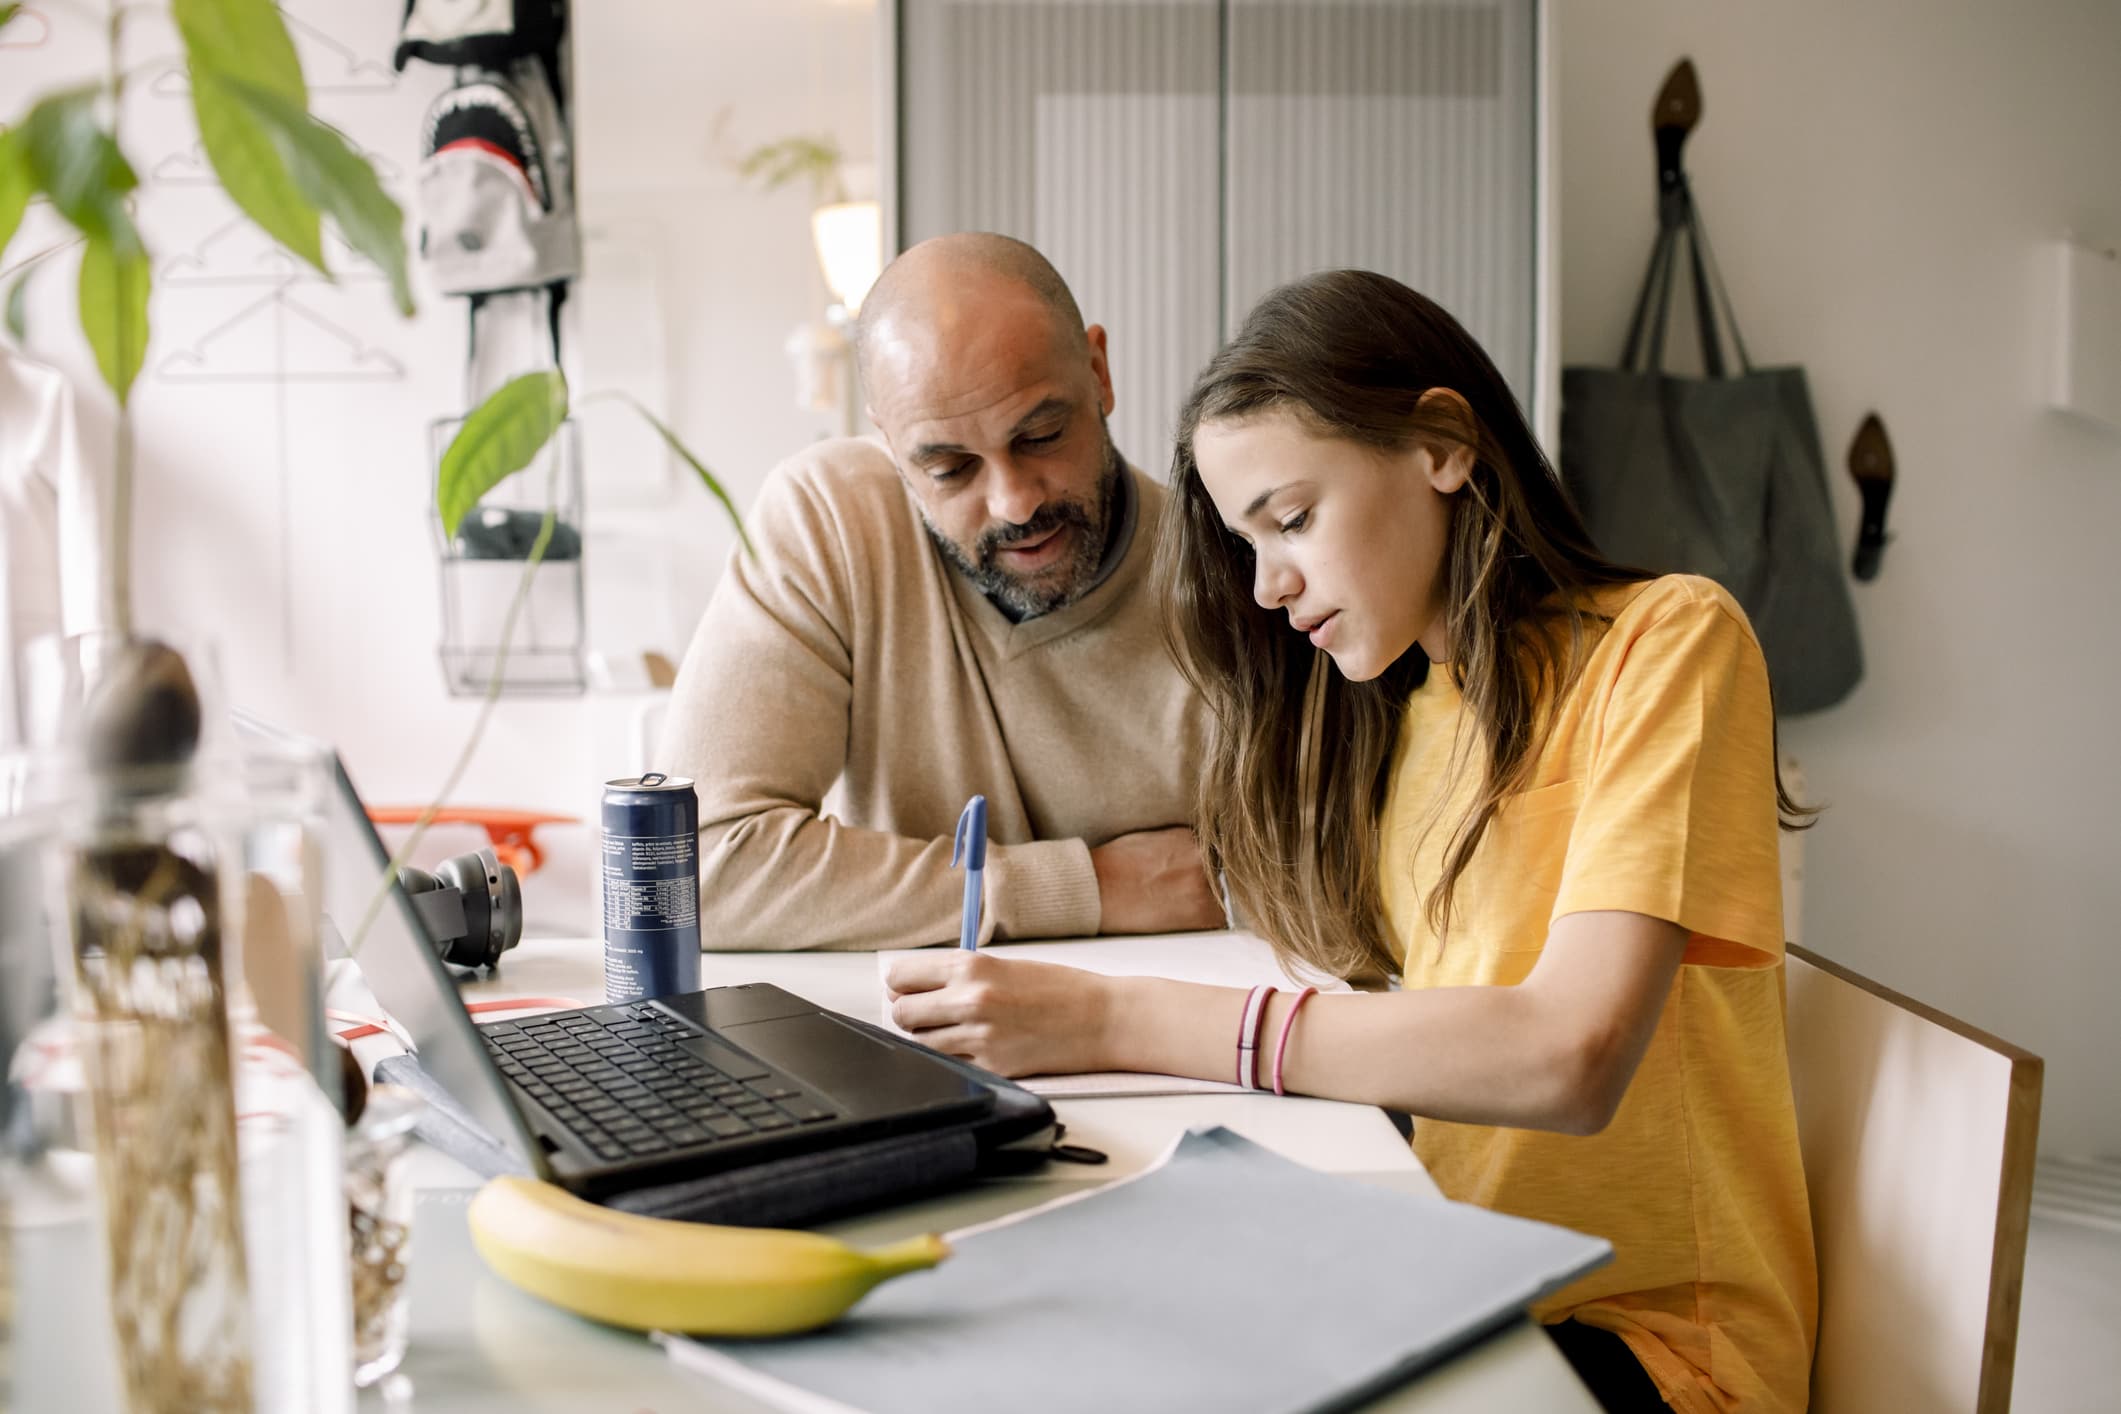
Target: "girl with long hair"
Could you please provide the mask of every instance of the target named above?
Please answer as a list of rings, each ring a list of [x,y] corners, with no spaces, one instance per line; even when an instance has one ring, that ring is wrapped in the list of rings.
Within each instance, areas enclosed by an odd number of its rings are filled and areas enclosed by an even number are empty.
[[[1273,291],[1202,373],[1184,407],[1156,571],[1174,654],[1213,712],[1194,828],[1238,911],[1284,958],[1343,977],[1399,980],[1398,989],[1309,996],[1106,976],[979,954],[913,955],[892,964],[893,1018],[929,1044],[1007,1074],[1126,1069],[1228,1079],[1411,1113],[1415,1152],[1447,1196],[1607,1237],[1616,1259],[1534,1308],[1607,1408],[1793,1414],[1805,1408],[1816,1313],[1814,1256],[1790,1090],[1784,1026],[1778,827],[1805,823],[1777,776],[1773,707],[1761,650],[1739,605],[1711,580],[1630,571],[1598,554],[1490,359],[1447,312],[1395,280],[1336,270]]]

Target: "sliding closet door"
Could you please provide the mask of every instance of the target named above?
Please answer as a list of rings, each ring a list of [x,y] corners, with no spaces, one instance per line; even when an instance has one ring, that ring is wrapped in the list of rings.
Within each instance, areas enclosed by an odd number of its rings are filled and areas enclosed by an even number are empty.
[[[1376,269],[1410,284],[1450,310],[1487,349],[1528,409],[1533,389],[1537,299],[1537,0],[1229,0],[1226,327],[1232,333],[1250,305],[1276,284],[1312,271],[1343,266]]]
[[[1075,290],[1087,318],[1109,329],[1119,403],[1113,431],[1126,455],[1161,475],[1176,407],[1202,363],[1274,284],[1320,269],[1351,265],[1393,274],[1445,305],[1485,344],[1526,406],[1533,400],[1538,339],[1539,0],[899,0],[897,32],[899,238],[903,246],[941,232],[984,228],[1022,237],[1046,251]]]
[[[898,44],[900,245],[954,230],[987,230],[1017,236],[1042,250],[1070,284],[1087,320],[1107,328],[1117,401],[1111,429],[1122,454],[1159,477],[1167,472],[1172,421],[1190,381],[1218,344],[1219,290],[1218,198],[1220,5],[1209,0],[901,0]]]

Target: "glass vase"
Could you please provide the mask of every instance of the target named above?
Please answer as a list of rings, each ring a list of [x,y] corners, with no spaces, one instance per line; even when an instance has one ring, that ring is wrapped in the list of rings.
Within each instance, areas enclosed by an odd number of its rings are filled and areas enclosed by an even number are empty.
[[[426,1105],[415,1093],[401,1086],[381,1084],[367,1088],[365,1103],[348,1128],[345,1187],[351,1243],[354,1384],[365,1388],[393,1372],[404,1358],[410,1332],[409,1272],[414,1211],[414,1191],[408,1167],[414,1127]]]
[[[228,1002],[236,1059],[236,1109],[248,1275],[252,1298],[257,1408],[336,1412],[350,1407],[350,1319],[342,1188],[346,1098],[340,1050],[331,1040],[323,1008],[324,975],[320,926],[326,806],[333,783],[329,756],[304,743],[245,733],[241,738],[235,791],[215,796],[211,810],[226,851],[229,934],[235,942]]]
[[[37,1215],[34,1204],[26,1201],[25,1183],[36,1158],[31,1145],[33,1117],[16,1063],[34,1029],[53,1014],[55,1003],[48,930],[42,908],[41,845],[49,829],[48,817],[24,812],[19,800],[28,770],[20,757],[0,757],[0,1410],[27,1407],[17,1401],[18,1342],[16,1313],[31,1295],[17,1278],[23,1267],[17,1255],[17,1225]]]
[[[32,750],[15,774],[13,829],[0,832],[0,873],[39,885],[0,911],[0,956],[22,959],[40,942],[54,961],[42,1017],[2,1035],[15,1091],[9,1141],[16,1287],[38,1297],[16,1306],[15,1394],[23,1407],[150,1414],[266,1410],[339,1411],[351,1406],[339,1070],[323,1021],[317,921],[326,761],[317,752],[239,740],[212,690],[211,655],[98,636],[40,643],[25,657]],[[112,707],[113,693],[133,693],[146,708]]]

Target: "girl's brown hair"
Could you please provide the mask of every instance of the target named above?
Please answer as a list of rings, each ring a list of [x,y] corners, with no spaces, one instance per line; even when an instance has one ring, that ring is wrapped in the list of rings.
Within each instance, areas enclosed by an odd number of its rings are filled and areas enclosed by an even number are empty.
[[[1408,697],[1431,668],[1417,644],[1371,682],[1344,681],[1325,657],[1254,600],[1251,549],[1222,523],[1192,456],[1200,424],[1286,411],[1323,434],[1394,454],[1424,445],[1439,457],[1469,451],[1473,469],[1454,502],[1446,542],[1448,666],[1486,764],[1473,804],[1451,828],[1440,880],[1424,902],[1428,923],[1440,937],[1447,931],[1455,888],[1502,802],[1525,784],[1549,707],[1569,689],[1601,624],[1585,591],[1651,577],[1602,557],[1540,450],[1504,380],[1484,351],[1445,310],[1399,282],[1372,272],[1339,270],[1304,278],[1269,293],[1200,375],[1181,412],[1172,480],[1175,501],[1163,519],[1154,572],[1170,648],[1212,713],[1208,756],[1197,788],[1195,823],[1205,854],[1252,925],[1282,951],[1339,976],[1388,975],[1399,967],[1384,927],[1378,876],[1380,827],[1389,763]],[[1778,801],[1788,828],[1803,817],[1778,780]]]

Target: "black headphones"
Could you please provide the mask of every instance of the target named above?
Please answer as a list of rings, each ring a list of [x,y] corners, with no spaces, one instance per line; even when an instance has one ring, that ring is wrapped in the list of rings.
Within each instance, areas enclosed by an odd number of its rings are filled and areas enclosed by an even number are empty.
[[[400,884],[421,917],[442,961],[460,967],[496,967],[502,954],[520,941],[523,924],[520,884],[513,869],[501,863],[492,847],[450,858],[432,873],[407,866],[399,871]]]

